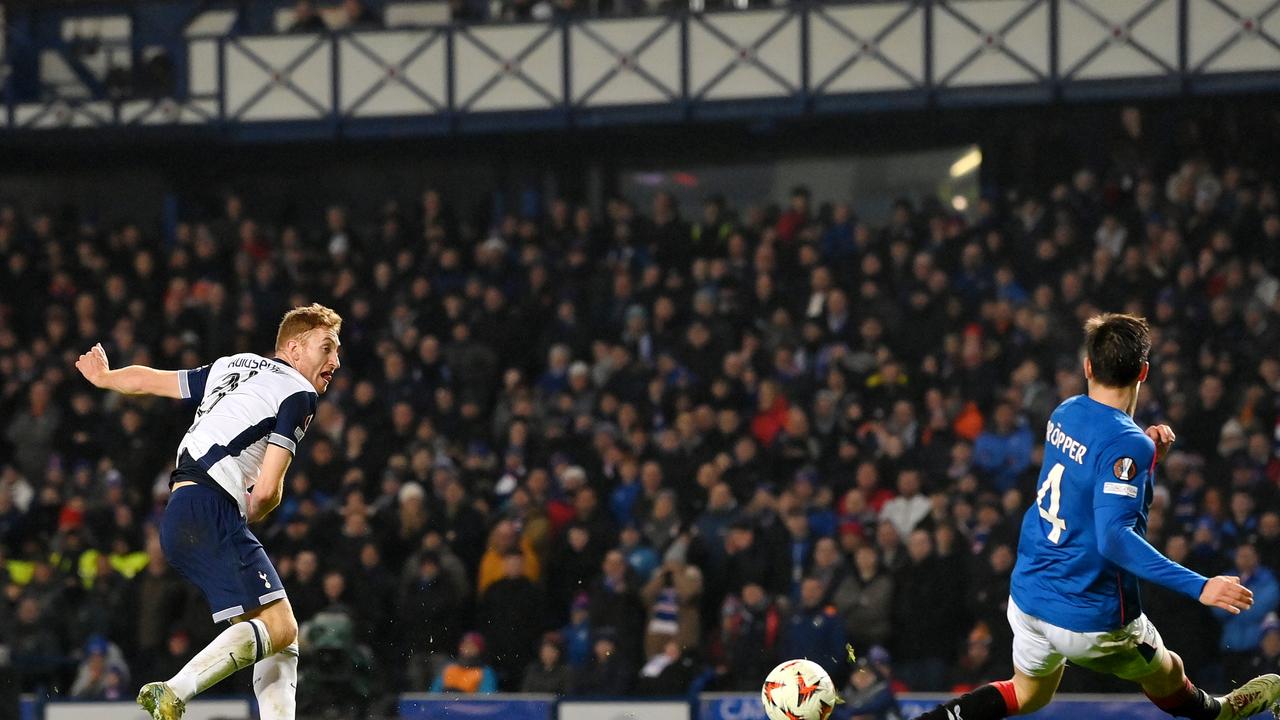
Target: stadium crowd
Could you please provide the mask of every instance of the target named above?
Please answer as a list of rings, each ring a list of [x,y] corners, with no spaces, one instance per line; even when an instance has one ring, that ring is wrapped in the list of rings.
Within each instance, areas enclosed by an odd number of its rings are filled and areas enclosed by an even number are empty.
[[[1148,538],[1171,557],[1209,575],[1230,570],[1255,592],[1257,607],[1237,617],[1220,616],[1157,587],[1145,592],[1145,607],[1200,683],[1212,686],[1280,667],[1280,517],[1277,403],[1280,399],[1280,186],[1261,156],[1211,157],[1188,149],[1172,159],[1152,147],[1137,110],[1125,110],[1104,166],[1071,170],[1052,188],[993,191],[962,214],[935,200],[898,202],[883,227],[859,221],[844,202],[818,204],[800,187],[780,206],[730,208],[713,195],[698,208],[680,208],[664,193],[643,208],[618,197],[599,210],[552,198],[538,216],[502,215],[485,228],[453,211],[447,193],[432,189],[359,218],[336,205],[314,224],[274,224],[233,193],[217,217],[191,218],[166,242],[147,223],[101,227],[74,213],[0,206],[0,634],[27,691],[126,699],[140,682],[169,675],[214,634],[204,600],[165,565],[153,527],[165,504],[173,451],[193,412],[179,401],[101,394],[74,374],[74,357],[100,340],[114,363],[193,368],[230,352],[269,352],[283,310],[317,300],[343,314],[343,366],[319,407],[289,475],[284,503],[257,531],[278,567],[303,628],[303,673],[318,666],[315,647],[348,647],[371,692],[523,690],[587,695],[680,694],[691,688],[753,690],[779,659],[808,656],[846,680],[845,641],[871,661],[849,692],[883,681],[916,690],[967,688],[1010,672],[1006,600],[1021,518],[1034,499],[1046,418],[1059,401],[1084,390],[1078,351],[1083,319],[1103,309],[1147,315],[1157,337],[1136,417],[1141,425],[1168,421],[1180,439],[1160,470]],[[1103,679],[1075,670],[1066,686],[1105,690]]]
[[[696,12],[707,10],[732,9],[742,10],[769,7],[774,3],[757,0],[623,0],[447,0],[448,21],[471,24],[495,20],[505,21],[556,20],[590,17],[621,17],[688,10]],[[289,33],[319,33],[343,30],[367,31],[387,28],[380,10],[386,3],[369,3],[364,0],[340,0],[326,19],[324,8],[313,0],[294,0],[290,21],[281,29]],[[413,23],[394,25],[391,27],[412,27]]]

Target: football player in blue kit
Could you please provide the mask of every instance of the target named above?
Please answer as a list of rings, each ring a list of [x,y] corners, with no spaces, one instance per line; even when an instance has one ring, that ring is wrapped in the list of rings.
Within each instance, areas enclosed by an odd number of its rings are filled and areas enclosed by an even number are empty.
[[[278,574],[247,523],[263,520],[281,501],[285,473],[315,411],[317,397],[326,390],[338,366],[340,315],[328,308],[317,304],[293,309],[283,316],[272,357],[243,353],[221,358],[206,367],[167,372],[138,365],[112,370],[100,343],[79,358],[76,367],[94,386],[126,394],[144,394],[185,399],[196,406],[194,420],[180,444],[170,484],[171,496],[158,530],[166,558],[177,573],[201,589],[211,608],[214,622],[232,623],[170,680],[143,685],[136,701],[156,720],[178,720],[189,700],[239,669],[254,666],[254,689],[262,720],[294,719],[298,660],[297,623]]]
[[[1205,605],[1236,614],[1250,610],[1253,594],[1233,576],[1206,578],[1164,557],[1145,540],[1147,514],[1153,495],[1153,472],[1176,438],[1166,424],[1141,430],[1132,419],[1140,384],[1147,379],[1151,333],[1144,318],[1104,313],[1086,322],[1084,371],[1088,382],[1088,394],[1065,399],[1049,418],[1036,500],[1024,517],[1007,613],[1013,632],[1013,679],[985,685],[921,715],[917,720],[992,720],[1034,712],[1051,702],[1067,662],[1138,683],[1151,701],[1170,715],[1198,720],[1238,720],[1269,709],[1279,717],[1280,675],[1262,675],[1222,697],[1213,697],[1191,683],[1177,654],[1166,648],[1159,633],[1142,612],[1138,585],[1140,580],[1168,587]]]

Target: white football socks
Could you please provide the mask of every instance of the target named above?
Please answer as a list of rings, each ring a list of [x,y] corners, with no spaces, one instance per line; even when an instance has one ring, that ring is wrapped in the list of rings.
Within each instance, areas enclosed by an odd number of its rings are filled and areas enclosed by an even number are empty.
[[[202,650],[176,675],[166,682],[185,703],[233,673],[251,665],[272,653],[266,626],[260,619],[251,620],[231,625]]]
[[[261,660],[255,665],[253,685],[258,704],[260,720],[294,720],[296,705],[296,686],[298,677],[299,645],[295,642],[279,652]]]

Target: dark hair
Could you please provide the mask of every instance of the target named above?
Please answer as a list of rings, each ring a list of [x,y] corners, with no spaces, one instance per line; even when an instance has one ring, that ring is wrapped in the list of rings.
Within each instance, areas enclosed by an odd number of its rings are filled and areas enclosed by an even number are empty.
[[[1109,387],[1127,387],[1138,380],[1151,348],[1150,327],[1144,318],[1123,314],[1105,313],[1090,318],[1084,325],[1086,353],[1092,367],[1093,381]]]

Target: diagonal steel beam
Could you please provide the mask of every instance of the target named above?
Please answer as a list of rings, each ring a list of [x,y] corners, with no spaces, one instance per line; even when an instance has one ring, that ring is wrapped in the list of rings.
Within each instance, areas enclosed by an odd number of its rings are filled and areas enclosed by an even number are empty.
[[[758,58],[758,51],[798,15],[788,10],[782,17],[747,47],[739,46],[736,40],[709,22],[703,17],[696,17],[697,21],[708,33],[739,54],[739,59],[729,63],[703,85],[697,94],[697,99],[702,99],[715,87],[743,63],[750,64],[765,74],[789,93],[794,93],[799,90],[785,78]]]
[[[545,31],[531,41],[513,58],[506,58],[464,28],[460,34],[466,37],[474,47],[501,67],[510,69],[495,74],[472,93],[459,107],[466,110],[501,81],[505,77],[509,76],[518,79],[553,106],[559,103],[558,98],[524,72],[522,68],[523,61],[536,51],[559,29],[557,25],[548,25]]]
[[[311,45],[303,50],[281,69],[276,68],[239,42],[238,38],[232,39],[231,44],[238,49],[243,56],[275,79],[263,85],[238,107],[232,115],[233,119],[239,119],[250,109],[277,87],[283,87],[314,109],[321,115],[327,114],[329,109],[295,84],[292,80],[292,73],[315,54],[318,49],[331,41],[326,37],[319,37]]]
[[[1119,25],[1124,28],[1126,35],[1125,44],[1146,57],[1169,74],[1176,74],[1177,70],[1143,45],[1133,40],[1131,30],[1156,8],[1168,0],[1149,0],[1145,5]],[[1106,50],[1113,41],[1108,36],[1099,42],[1079,59],[1062,77],[1071,78]],[[1080,10],[1087,16],[1111,33],[1117,25],[1101,14],[1084,0],[1065,0]]]
[[[834,68],[815,89],[814,93],[821,94],[853,65],[865,58],[874,59],[905,80],[910,86],[917,88],[922,87],[922,83],[913,75],[878,50],[884,40],[920,8],[919,2],[913,2],[889,23],[885,26],[868,42],[837,19],[831,16],[820,6],[815,6],[814,14],[822,18],[835,31],[860,48]]]
[[[1200,62],[1191,72],[1202,75],[1206,70],[1207,66],[1236,44],[1247,33],[1242,26],[1233,34],[1228,37],[1202,58]],[[1276,0],[1259,14],[1256,19],[1258,26],[1255,30],[1258,36],[1274,48],[1280,51],[1280,42],[1262,29],[1261,23],[1280,7],[1280,0]],[[1237,22],[1243,24],[1245,18],[1220,0],[1207,0],[1210,4],[1216,7]]]
[[[354,35],[345,36],[350,45],[377,65],[387,70],[395,70],[395,75],[385,71],[381,77],[356,98],[349,108],[344,109],[344,115],[352,116],[375,95],[385,87],[393,82],[397,83],[430,106],[434,111],[440,112],[444,105],[424,89],[407,78],[407,66],[430,49],[444,34],[439,31],[432,31],[426,39],[421,41],[397,62],[390,61],[370,49]]]
[[[575,27],[603,48],[618,60],[628,56],[636,59],[628,68],[664,95],[669,102],[678,99],[678,91],[674,90],[653,75],[639,63],[639,59],[642,54],[675,25],[675,18],[671,17],[661,24],[628,52],[620,51],[604,37],[590,27],[590,23],[583,23]],[[601,89],[621,73],[623,66],[615,65],[587,89],[576,103],[583,106]]]
[[[1046,0],[1036,0],[1027,3],[994,32],[989,32],[964,15],[956,11],[946,3],[938,3],[934,6],[941,8],[962,25],[980,36],[993,35],[1001,39],[1001,43],[994,48],[1013,62],[1029,72],[1038,80],[1044,81],[1046,76],[1031,63],[1003,43],[1003,37],[1012,29],[1038,8],[1047,6]],[[935,83],[940,87],[949,84],[952,79],[970,65],[988,49],[980,45],[961,59],[947,74]]]

